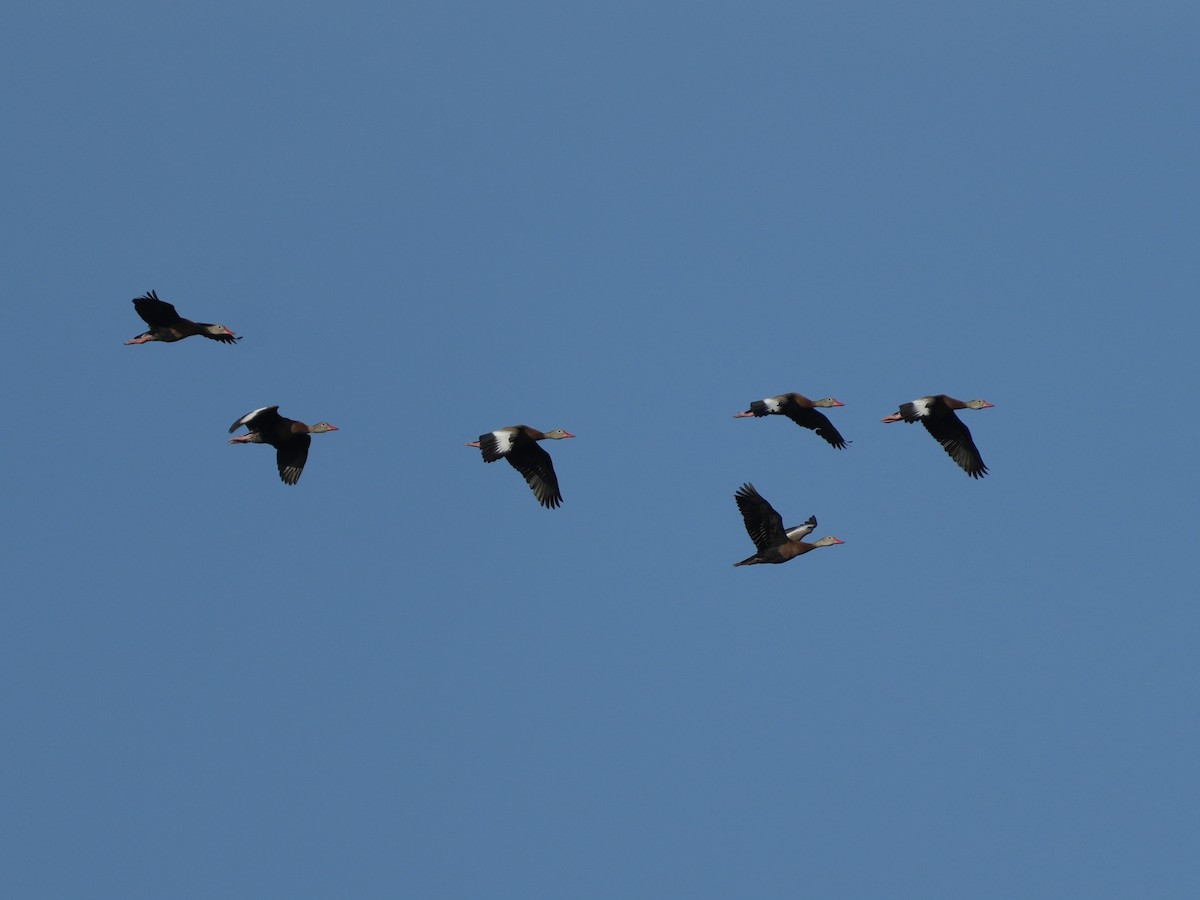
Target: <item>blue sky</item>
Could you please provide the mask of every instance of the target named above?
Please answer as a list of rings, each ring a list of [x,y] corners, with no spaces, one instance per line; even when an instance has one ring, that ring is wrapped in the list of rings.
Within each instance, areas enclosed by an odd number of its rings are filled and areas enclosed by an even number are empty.
[[[1197,880],[1197,427],[1198,24],[1194,4],[960,3],[66,4],[8,10],[0,28],[8,345],[2,688],[6,740],[0,868],[11,897],[1114,897],[1191,895]],[[750,480],[793,524],[812,514],[845,543],[782,566],[730,567],[752,551],[732,498]],[[919,427],[878,423],[901,402],[936,391],[996,404],[965,416],[992,474],[970,481]],[[566,502],[541,510],[515,472],[461,445],[516,422],[579,435],[550,446]],[[228,446],[229,422],[271,403],[301,421],[329,420],[297,488],[280,484],[269,448]],[[228,324],[244,342],[122,346],[143,328],[128,301],[152,288],[190,317]],[[734,420],[751,400],[791,390],[846,403],[829,414],[852,446],[841,453],[783,420]]]

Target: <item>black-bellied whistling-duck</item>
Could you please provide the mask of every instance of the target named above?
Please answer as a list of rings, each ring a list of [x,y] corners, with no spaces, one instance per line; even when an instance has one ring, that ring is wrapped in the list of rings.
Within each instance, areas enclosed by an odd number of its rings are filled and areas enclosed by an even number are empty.
[[[254,410],[235,421],[229,429],[230,434],[244,424],[249,432],[229,440],[230,444],[249,443],[265,443],[277,449],[277,465],[281,480],[288,485],[296,485],[305,465],[311,441],[310,434],[329,432],[339,430],[325,421],[310,425],[278,415],[278,406],[270,406]]]
[[[194,322],[180,317],[173,305],[159,299],[153,289],[146,294],[132,301],[139,316],[150,326],[149,330],[134,338],[125,342],[126,345],[139,344],[155,341],[172,342],[194,335],[200,335],[220,342],[232,344],[241,339],[224,325]]]
[[[902,420],[911,424],[920,421],[931,435],[937,440],[956,463],[972,478],[982,478],[988,471],[966,425],[960,422],[954,410],[965,409],[977,410],[994,407],[992,403],[979,399],[964,402],[945,395],[933,395],[919,398],[911,402],[902,404],[898,412],[885,417],[880,421],[890,423]]]
[[[735,418],[758,417],[775,414],[784,415],[800,426],[813,430],[833,447],[839,449],[844,449],[847,443],[825,415],[817,410],[820,408],[840,407],[845,404],[831,397],[813,401],[800,394],[793,392],[751,402],[749,410],[735,414]]]
[[[746,483],[735,494],[735,500],[744,520],[746,530],[758,550],[755,554],[732,565],[775,564],[783,563],[814,549],[845,543],[836,537],[826,536],[810,544],[793,538],[791,534],[805,535],[816,526],[815,517],[811,517],[805,525],[785,532],[780,514],[759,494],[752,484]]]
[[[555,440],[576,437],[560,428],[545,433],[524,425],[504,427],[482,435],[476,442],[468,442],[466,446],[479,448],[484,461],[488,463],[504,458],[523,476],[539,503],[545,508],[556,508],[563,502],[550,455],[536,443],[545,439]]]

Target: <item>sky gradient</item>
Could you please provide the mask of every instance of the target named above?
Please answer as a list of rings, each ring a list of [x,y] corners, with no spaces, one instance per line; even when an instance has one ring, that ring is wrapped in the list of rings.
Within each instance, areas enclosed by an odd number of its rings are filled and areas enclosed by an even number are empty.
[[[67,2],[7,11],[0,29],[4,108],[3,280],[12,330],[2,365],[9,400],[0,685],[6,736],[0,871],[13,898],[1190,897],[1197,882],[1198,737],[1195,419],[1200,133],[1195,4],[947,3],[87,4]],[[844,542],[781,566],[731,567],[753,551],[732,496],[748,480],[794,525],[810,516]],[[577,434],[550,446],[565,503],[542,510],[514,471],[462,445],[512,423]],[[919,426],[879,424],[904,401],[941,392],[996,405],[963,415],[991,472],[969,480]],[[340,428],[316,437],[300,484],[281,485],[270,448],[226,444],[228,424],[254,408],[278,404],[283,415]],[[144,329],[129,300],[152,289],[190,318],[229,325],[243,342],[121,345]],[[750,401],[788,391],[843,401],[827,413],[851,445],[841,452],[783,419],[733,419]]]

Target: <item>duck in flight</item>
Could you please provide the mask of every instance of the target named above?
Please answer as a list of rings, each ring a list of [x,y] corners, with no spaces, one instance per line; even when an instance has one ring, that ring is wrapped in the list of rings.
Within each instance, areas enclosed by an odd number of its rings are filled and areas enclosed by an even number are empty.
[[[312,434],[336,431],[336,427],[326,422],[310,425],[278,415],[278,406],[270,406],[251,411],[234,422],[228,431],[232,433],[244,424],[248,429],[247,433],[229,440],[229,444],[264,443],[276,448],[277,466],[281,480],[288,485],[295,485],[302,474],[308,455]]]
[[[901,405],[898,411],[880,420],[884,423],[891,423],[903,420],[908,423],[921,422],[925,428],[939,443],[951,458],[972,478],[981,479],[988,471],[967,427],[955,414],[955,410],[965,409],[978,410],[994,407],[992,403],[981,399],[962,401],[943,394],[923,397]]]
[[[198,335],[228,344],[232,344],[241,339],[224,325],[194,322],[179,316],[174,306],[158,298],[155,291],[151,290],[146,294],[132,301],[138,314],[151,328],[136,337],[125,342],[125,345],[141,344],[154,341],[175,342],[193,335]]]
[[[748,410],[735,414],[735,418],[758,417],[769,415],[784,415],[800,426],[812,430],[836,449],[844,449],[847,443],[825,415],[819,409],[845,406],[841,402],[831,397],[814,401],[798,393],[788,393],[760,400],[753,401]]]
[[[740,562],[734,563],[734,567],[757,564],[780,564],[818,548],[845,543],[836,537],[827,536],[811,543],[799,540],[817,526],[815,517],[811,517],[805,524],[794,529],[785,530],[779,513],[757,491],[752,484],[746,483],[735,494],[735,501],[742,515],[747,533],[756,546],[756,553]]]
[[[524,477],[538,502],[545,508],[556,508],[562,504],[562,498],[551,457],[537,442],[544,440],[556,440],[576,437],[560,428],[545,433],[524,425],[504,427],[481,435],[478,440],[465,445],[480,449],[483,460],[488,463],[504,458]]]

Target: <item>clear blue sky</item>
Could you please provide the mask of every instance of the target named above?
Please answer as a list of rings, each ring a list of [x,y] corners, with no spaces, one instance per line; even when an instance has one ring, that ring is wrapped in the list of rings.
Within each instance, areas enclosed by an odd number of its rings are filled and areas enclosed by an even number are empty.
[[[6,406],[0,690],[4,729],[0,862],[5,896],[28,898],[952,898],[1193,896],[1198,872],[1197,336],[1200,122],[1195,3],[64,3],[9,9],[0,25]],[[730,567],[752,550],[732,499],[751,480],[793,524],[812,514],[845,543],[782,566]],[[518,422],[579,435],[551,446],[566,503],[544,511],[512,470],[462,446],[484,431]],[[918,426],[879,424],[901,402],[936,391],[996,404],[965,416],[992,474],[968,480]],[[268,448],[228,446],[228,423],[267,404],[341,429],[316,438],[300,485],[281,485]],[[142,329],[129,300],[152,288],[191,318],[228,324],[244,342],[122,346]],[[734,420],[751,400],[791,390],[844,401],[830,416],[853,446],[839,453],[784,420]]]

